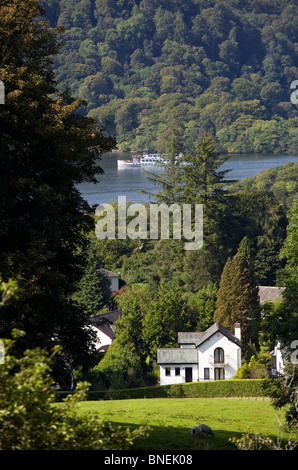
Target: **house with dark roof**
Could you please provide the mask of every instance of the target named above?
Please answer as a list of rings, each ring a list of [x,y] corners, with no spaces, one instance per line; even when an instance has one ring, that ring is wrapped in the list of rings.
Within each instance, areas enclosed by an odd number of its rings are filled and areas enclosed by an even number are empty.
[[[259,302],[261,306],[267,302],[271,302],[282,301],[283,291],[284,293],[284,287],[268,286],[258,286],[258,292]],[[283,374],[285,365],[284,354],[282,350],[280,342],[277,340],[273,350],[270,353],[272,357],[272,364],[270,373],[274,376],[278,376]]]
[[[179,348],[159,348],[157,351],[157,362],[160,367],[160,385],[164,385],[189,382],[230,379],[235,376],[238,369],[241,365],[241,350],[242,346],[240,325],[236,323],[234,334],[217,322],[216,322],[204,332],[178,332],[178,339]]]
[[[258,286],[258,296],[260,304],[264,303],[265,302],[271,302],[278,301],[282,300],[282,296],[284,289],[283,287],[269,286]]]
[[[89,318],[89,322],[91,327],[96,334],[96,349],[101,352],[105,352],[115,339],[115,324],[118,319],[122,316],[122,310],[118,309],[105,313],[93,316]]]
[[[102,274],[104,274],[109,280],[111,284],[111,291],[118,291],[119,289],[119,275],[104,268],[101,268],[100,270]]]

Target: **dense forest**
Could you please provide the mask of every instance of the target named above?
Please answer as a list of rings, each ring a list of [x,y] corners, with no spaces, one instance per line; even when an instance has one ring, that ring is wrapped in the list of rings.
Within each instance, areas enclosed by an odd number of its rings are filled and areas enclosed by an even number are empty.
[[[224,152],[232,153],[269,152],[296,152],[298,148],[298,120],[297,107],[291,98],[291,83],[298,78],[298,0],[126,0],[41,0],[51,25],[65,28],[61,35],[65,45],[54,61],[55,72],[61,90],[69,89],[72,96],[81,96],[86,102],[85,113],[97,119],[109,135],[116,136],[119,149],[140,152],[145,150],[162,152],[171,126],[176,126],[186,149],[205,132],[214,137]]]

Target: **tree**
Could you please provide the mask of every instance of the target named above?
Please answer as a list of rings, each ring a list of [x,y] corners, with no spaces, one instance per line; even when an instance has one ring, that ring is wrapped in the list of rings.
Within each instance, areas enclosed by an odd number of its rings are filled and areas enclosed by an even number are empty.
[[[182,289],[175,283],[167,284],[161,283],[157,296],[150,302],[143,324],[143,337],[145,341],[149,357],[152,361],[156,361],[156,349],[160,347],[174,347],[177,343],[177,337],[178,331],[189,331],[191,327],[190,322],[190,316],[184,298]]]
[[[25,332],[14,331],[12,340],[5,340],[5,363],[0,366],[0,428],[6,432],[0,432],[0,450],[7,450],[125,450],[130,449],[135,439],[144,436],[144,427],[132,431],[103,421],[95,414],[85,414],[78,413],[78,403],[86,399],[87,383],[78,383],[75,395],[69,395],[66,400],[57,406],[55,389],[51,369],[55,355],[59,353],[56,347],[50,354],[38,348],[25,351],[19,358],[12,353],[15,344]]]
[[[204,136],[194,144],[193,151],[185,154],[183,161],[187,164],[182,167],[183,190],[181,196],[181,201],[186,204],[203,204],[203,220],[204,244],[199,253],[194,252],[187,255],[196,271],[195,265],[198,261],[200,272],[202,269],[202,255],[204,258],[204,268],[208,267],[207,283],[218,281],[228,252],[231,241],[226,228],[228,211],[228,201],[224,189],[225,185],[229,182],[225,177],[226,173],[230,170],[224,170],[220,168],[226,160],[226,157],[220,155],[217,150],[215,140],[205,133]]]
[[[280,341],[285,365],[283,376],[281,379],[268,379],[266,386],[272,401],[274,407],[278,409],[286,407],[286,418],[289,425],[297,429],[298,417],[298,399],[297,395],[298,379],[297,350],[298,299],[297,295],[298,287],[298,251],[297,247],[298,225],[298,203],[296,199],[288,215],[289,219],[289,224],[287,228],[287,236],[279,255],[286,261],[285,267],[279,272],[278,279],[279,285],[284,287],[281,301],[276,304],[266,306],[264,322],[264,331],[271,340]]]
[[[156,185],[160,187],[160,190],[153,194],[142,190],[143,193],[149,194],[154,197],[155,201],[159,203],[164,203],[169,205],[174,204],[180,201],[180,195],[182,188],[182,184],[181,177],[182,177],[180,161],[178,157],[182,150],[182,142],[178,132],[175,132],[175,128],[170,128],[165,145],[165,153],[162,157],[163,159],[159,164],[159,166],[162,171],[157,173],[151,172],[147,170],[144,170],[147,175],[149,180],[153,181]]]
[[[95,373],[95,384],[102,386],[105,388],[118,389],[134,387],[133,388],[142,386],[144,384],[143,379],[143,369],[140,357],[133,353],[125,347],[118,346],[117,339],[109,348],[104,357],[93,369],[93,373]]]
[[[206,134],[194,144],[193,152],[185,154],[183,161],[188,164],[183,167],[183,178],[184,185],[182,197],[183,202],[188,203],[200,203],[205,205],[206,207],[214,201],[218,202],[223,199],[224,193],[224,186],[228,183],[224,178],[229,170],[219,170],[222,165],[228,158],[220,156],[216,149],[216,144],[214,139]]]
[[[218,291],[217,284],[210,284],[204,287],[194,294],[191,294],[188,299],[188,304],[190,308],[194,309],[194,315],[196,319],[196,331],[204,331],[208,328],[213,324],[213,318],[216,307],[217,289]]]
[[[102,263],[98,256],[93,243],[91,242],[87,250],[83,275],[76,287],[76,290],[72,298],[82,306],[85,314],[89,316],[97,314],[99,310],[109,305],[111,298],[111,283],[108,277],[101,272],[101,268],[103,268]]]
[[[116,337],[117,347],[125,348],[132,353],[137,355],[141,360],[145,360],[146,356],[144,344],[143,331],[143,323],[151,297],[148,289],[145,285],[141,287],[129,289],[124,295],[117,297],[117,302],[122,311],[122,315],[118,320],[116,324]]]
[[[236,323],[240,323],[241,329],[241,334],[244,350],[247,350],[249,342],[257,344],[258,322],[256,322],[258,315],[258,289],[255,283],[254,275],[244,254],[239,252],[232,258],[228,259],[224,267],[221,278],[217,296],[216,309],[214,315],[214,321],[218,322],[233,332]]]
[[[281,308],[281,315],[277,335],[286,350],[290,353],[293,348],[292,342],[297,341],[298,306],[298,298],[297,294],[298,290],[298,248],[297,244],[298,234],[298,201],[296,199],[288,214],[289,224],[287,228],[287,235],[280,253],[281,258],[285,260],[286,263],[284,269],[280,270],[278,277],[278,283],[285,288],[283,294]]]
[[[92,338],[84,313],[68,298],[82,274],[82,253],[87,233],[94,227],[90,208],[75,186],[84,181],[95,181],[95,174],[103,171],[96,162],[102,152],[111,150],[115,144],[113,139],[104,136],[93,120],[82,116],[80,111],[81,101],[71,99],[66,93],[60,94],[56,87],[51,57],[59,50],[58,30],[52,30],[42,18],[43,12],[37,0],[4,0],[0,7],[1,20],[0,37],[0,79],[5,82],[6,102],[0,109],[1,144],[0,149],[0,211],[1,215],[0,244],[1,248],[0,259],[1,273],[4,280],[11,278],[16,279],[22,291],[19,300],[14,299],[3,307],[0,324],[0,334],[8,338],[13,327],[26,331],[26,335],[17,345],[21,348],[39,346],[51,351],[53,344],[61,344],[63,351],[63,366],[68,367],[88,359],[91,350]]]

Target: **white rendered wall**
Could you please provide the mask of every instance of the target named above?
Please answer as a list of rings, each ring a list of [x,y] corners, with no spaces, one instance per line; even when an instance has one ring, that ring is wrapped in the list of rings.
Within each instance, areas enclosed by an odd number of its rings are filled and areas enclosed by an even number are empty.
[[[91,325],[92,330],[96,332],[96,338],[95,345],[96,349],[98,349],[103,346],[108,345],[109,345],[112,343],[112,339],[107,335],[105,334],[99,329],[98,328]]]
[[[209,380],[214,380],[214,367],[224,367],[225,373],[225,379],[229,379],[235,376],[238,368],[241,364],[241,360],[240,347],[231,341],[225,336],[220,332],[218,331],[203,343],[199,346],[198,351],[199,373],[199,381],[204,380],[204,368],[209,368],[210,377]],[[214,364],[211,358],[214,357],[214,350],[219,347],[224,350],[225,364],[228,362],[228,365]]]
[[[111,283],[111,291],[118,291],[119,289],[119,278],[117,277],[109,277],[109,279]]]
[[[164,365],[160,365],[160,385],[165,385],[174,384],[185,383],[185,368],[187,367],[191,367],[192,369],[192,380],[193,382],[197,382],[198,378],[198,364],[162,364]],[[175,376],[175,369],[176,367],[180,367],[180,374],[179,376]],[[171,373],[170,377],[165,375],[166,371],[166,367],[171,369]]]

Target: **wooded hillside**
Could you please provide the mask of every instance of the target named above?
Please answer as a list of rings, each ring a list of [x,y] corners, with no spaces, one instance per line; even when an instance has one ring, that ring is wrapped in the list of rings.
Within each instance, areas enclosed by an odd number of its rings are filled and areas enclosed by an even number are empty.
[[[291,102],[291,83],[298,78],[298,0],[292,0],[97,0],[41,0],[51,24],[64,27],[65,46],[55,61],[56,74],[62,88],[69,88],[72,95],[84,98],[87,103],[86,111],[106,127],[107,133],[116,136],[119,148],[139,152],[145,149],[162,151],[170,129],[175,124],[178,128],[187,149],[204,131],[216,138],[225,152],[271,152],[298,151],[298,121],[297,106]]]

